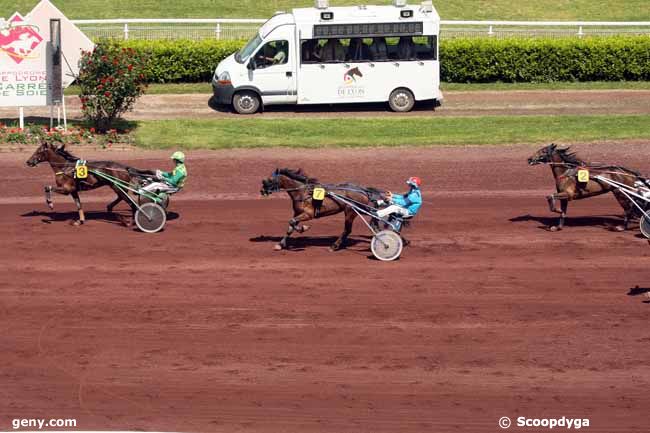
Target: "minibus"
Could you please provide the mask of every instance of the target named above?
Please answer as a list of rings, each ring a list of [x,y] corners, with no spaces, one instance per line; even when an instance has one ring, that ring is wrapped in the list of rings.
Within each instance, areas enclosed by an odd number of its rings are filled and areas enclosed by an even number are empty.
[[[440,17],[430,1],[414,6],[408,5],[405,0],[395,0],[391,5],[375,6],[329,7],[326,0],[316,0],[316,7],[295,9],[289,13],[279,12],[262,25],[258,32],[242,49],[226,58],[217,66],[212,81],[214,100],[219,104],[231,106],[238,114],[252,114],[270,105],[281,104],[387,103],[394,112],[409,112],[417,101],[432,101],[435,107],[442,102],[438,49],[440,25]]]

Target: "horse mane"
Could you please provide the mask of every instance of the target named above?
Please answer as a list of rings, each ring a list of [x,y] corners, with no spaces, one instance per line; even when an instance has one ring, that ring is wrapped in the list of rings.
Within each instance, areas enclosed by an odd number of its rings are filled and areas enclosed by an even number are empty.
[[[287,168],[279,169],[278,168],[277,172],[282,175],[286,176],[294,180],[304,183],[318,183],[318,179],[310,177],[301,169],[294,170]]]
[[[571,151],[569,146],[565,148],[557,148],[556,151],[562,160],[565,162],[577,165],[586,165],[587,163],[579,158],[578,158],[576,153]]]
[[[571,152],[569,147],[565,148],[556,150],[564,162],[586,167],[597,169],[612,170],[619,170],[633,175],[641,178],[641,174],[637,171],[622,166],[616,165],[606,165],[591,163],[585,161],[578,158],[575,152]]]
[[[80,159],[79,158],[69,152],[62,147],[55,149],[55,152],[66,159],[68,161],[75,162]]]

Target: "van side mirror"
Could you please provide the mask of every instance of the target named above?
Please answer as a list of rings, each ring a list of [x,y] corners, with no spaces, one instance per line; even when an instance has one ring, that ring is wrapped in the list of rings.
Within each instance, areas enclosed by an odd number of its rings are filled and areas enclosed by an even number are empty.
[[[252,59],[248,62],[247,67],[247,69],[252,71],[256,69],[256,64],[254,59]]]

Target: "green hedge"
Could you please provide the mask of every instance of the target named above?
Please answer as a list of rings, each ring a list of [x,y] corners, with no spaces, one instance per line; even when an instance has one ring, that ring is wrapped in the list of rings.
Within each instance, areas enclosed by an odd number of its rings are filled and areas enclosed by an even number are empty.
[[[650,36],[612,37],[544,39],[460,39],[444,41],[441,47],[441,72],[443,81],[475,83],[496,82],[612,81],[629,81],[650,80]]]
[[[611,36],[605,37],[547,39],[543,38],[523,39],[519,38],[505,39],[476,38],[470,39],[442,39],[440,51],[442,81],[475,83],[498,82],[525,82],[650,80],[650,36]],[[244,41],[221,41],[213,40],[195,41],[179,40],[175,41],[125,41],[117,44],[140,50],[145,50],[151,53],[150,77],[153,82],[203,82],[211,80],[214,69],[220,61],[243,45]]]

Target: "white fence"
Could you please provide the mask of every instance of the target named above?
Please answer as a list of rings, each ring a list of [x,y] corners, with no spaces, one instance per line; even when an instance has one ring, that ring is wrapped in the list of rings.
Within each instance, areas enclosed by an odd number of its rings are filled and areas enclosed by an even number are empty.
[[[133,39],[249,39],[265,20],[261,19],[117,19],[113,20],[73,20],[92,39],[106,38]],[[446,37],[493,37],[497,38],[512,37],[580,37],[592,35],[616,35],[623,34],[634,35],[643,34],[650,35],[650,22],[538,22],[516,21],[453,21],[443,20],[441,32]]]

